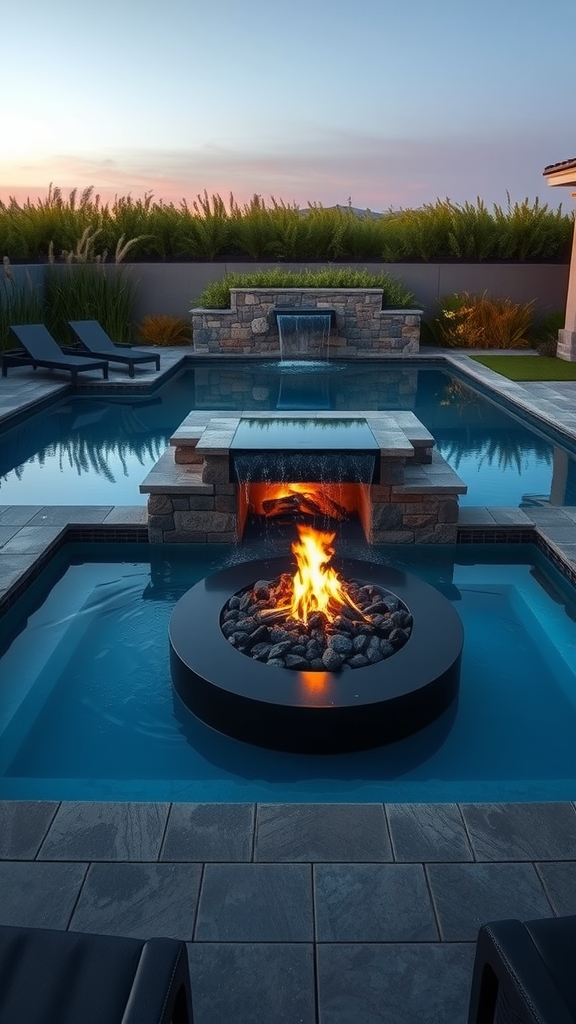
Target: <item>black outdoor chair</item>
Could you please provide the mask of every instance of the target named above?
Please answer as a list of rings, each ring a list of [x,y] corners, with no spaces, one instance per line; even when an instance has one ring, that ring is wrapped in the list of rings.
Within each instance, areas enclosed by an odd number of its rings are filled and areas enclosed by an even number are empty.
[[[548,918],[532,921],[504,920],[486,924],[479,930],[471,991],[468,1024],[576,1024],[576,916]]]
[[[0,1024],[150,1024],[193,1024],[186,943],[171,939],[137,939],[20,927],[0,926]]]
[[[22,350],[6,352],[2,353],[2,376],[6,378],[8,366],[30,365],[35,369],[41,367],[57,370],[64,370],[71,373],[74,384],[79,373],[102,369],[104,379],[108,379],[108,362],[102,358],[98,360],[93,359],[89,362],[85,359],[65,353],[53,338],[44,324],[10,325],[10,330],[22,347]]]
[[[129,346],[116,346],[99,323],[93,319],[83,321],[69,321],[69,325],[80,344],[87,350],[84,354],[77,350],[67,349],[68,352],[76,352],[82,355],[100,357],[110,361],[128,365],[129,376],[133,378],[135,365],[154,361],[156,370],[160,370],[160,355],[156,353],[148,353],[138,349],[133,349]]]

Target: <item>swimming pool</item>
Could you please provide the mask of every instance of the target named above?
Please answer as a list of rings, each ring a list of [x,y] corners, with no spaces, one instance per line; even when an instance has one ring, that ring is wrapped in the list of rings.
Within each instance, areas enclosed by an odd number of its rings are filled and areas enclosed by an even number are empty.
[[[228,802],[393,802],[557,800],[573,799],[576,788],[576,595],[533,546],[411,548],[345,550],[349,557],[369,557],[410,571],[438,587],[455,605],[466,629],[459,705],[421,733],[391,746],[363,753],[320,757],[281,754],[247,745],[217,734],[189,715],[173,693],[169,672],[167,631],[170,614],[178,598],[200,578],[236,560],[254,557],[249,548],[199,547],[194,550],[139,547],[71,545],[63,550],[1,623],[7,647],[0,661],[2,696],[0,707],[0,798],[17,799],[178,800]]]
[[[552,496],[555,505],[576,505],[576,454],[564,444],[529,426],[444,370],[405,363],[384,366],[371,363],[334,364],[327,373],[324,368],[308,369],[301,364],[285,367],[277,363],[205,363],[182,371],[150,396],[89,394],[65,399],[0,434],[0,504],[118,505],[146,503],[137,489],[166,446],[172,433],[191,409],[243,411],[327,409],[352,411],[411,409],[435,437],[437,448],[468,485],[468,494],[461,499],[461,505],[523,506]]]

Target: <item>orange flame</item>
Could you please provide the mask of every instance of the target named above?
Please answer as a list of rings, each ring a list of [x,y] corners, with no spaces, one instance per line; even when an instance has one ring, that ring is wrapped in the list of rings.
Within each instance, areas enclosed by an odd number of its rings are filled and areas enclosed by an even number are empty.
[[[333,542],[336,534],[321,532],[302,524],[298,524],[299,541],[292,543],[292,549],[297,561],[297,570],[293,578],[293,586],[289,614],[294,618],[300,620],[306,627],[310,615],[316,612],[323,612],[330,622],[340,613],[343,606],[347,605],[353,608],[362,616],[361,612],[348,595],[335,570],[328,565],[334,553]]]

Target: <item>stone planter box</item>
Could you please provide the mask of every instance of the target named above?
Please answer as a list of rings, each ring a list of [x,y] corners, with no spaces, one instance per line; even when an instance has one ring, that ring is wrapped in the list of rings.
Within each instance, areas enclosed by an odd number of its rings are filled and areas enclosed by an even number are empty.
[[[278,358],[280,354],[280,337],[273,311],[275,307],[335,309],[335,326],[331,329],[329,342],[331,358],[389,354],[408,356],[419,352],[421,309],[382,309],[383,290],[379,289],[239,289],[231,289],[231,309],[216,310],[196,308],[191,311],[195,352],[200,354],[253,355]]]

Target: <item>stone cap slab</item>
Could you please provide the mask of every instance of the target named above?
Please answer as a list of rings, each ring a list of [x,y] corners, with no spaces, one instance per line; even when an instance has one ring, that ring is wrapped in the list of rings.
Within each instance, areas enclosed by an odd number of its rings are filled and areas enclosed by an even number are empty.
[[[169,448],[163,454],[139,487],[140,494],[188,494],[211,495],[215,492],[212,484],[203,483],[201,476],[201,466],[177,465],[174,461],[173,451]]]
[[[230,415],[224,410],[192,410],[186,417],[174,432],[170,439],[170,445],[177,447],[194,447],[209,423],[213,419],[225,419]],[[236,417],[240,414],[232,414]]]
[[[405,459],[413,457],[415,448],[432,448],[435,442],[432,435],[411,411],[376,412],[372,410],[361,411],[307,410],[290,411],[260,410],[238,412],[193,410],[185,419],[170,438],[170,445],[177,447],[195,447],[200,455],[226,455],[229,451],[233,436],[242,417],[253,419],[301,419],[310,420],[335,419],[366,420],[375,439],[381,450],[381,457]]]
[[[409,494],[440,495],[466,494],[468,489],[466,485],[438,452],[433,452],[431,465],[411,465],[406,467],[404,483],[393,486],[392,490],[395,495]]]
[[[213,456],[218,455],[227,455],[230,449],[234,435],[240,421],[240,416],[227,418],[219,417],[211,419],[202,434],[196,445],[196,451],[200,454]]]
[[[406,410],[395,411],[386,415],[393,419],[405,433],[414,447],[433,447],[435,443],[434,437],[414,414],[413,412]]]

